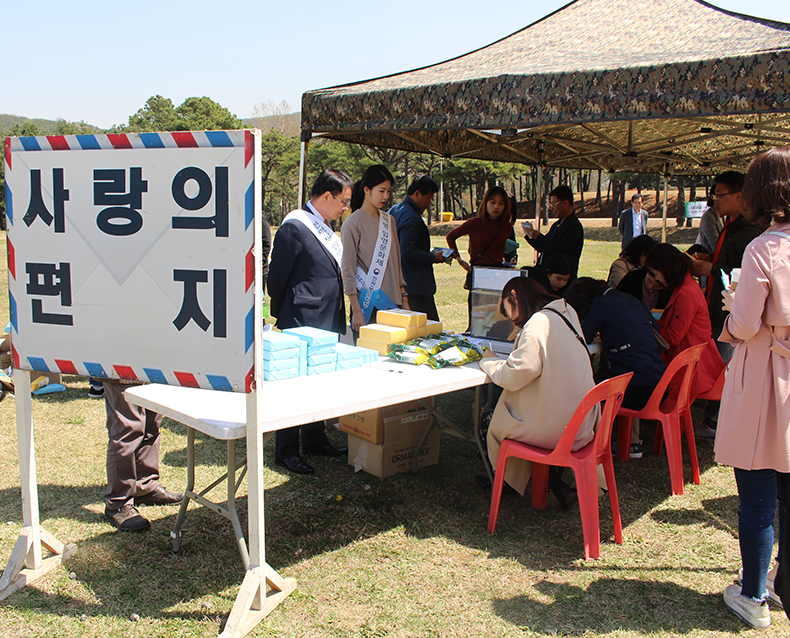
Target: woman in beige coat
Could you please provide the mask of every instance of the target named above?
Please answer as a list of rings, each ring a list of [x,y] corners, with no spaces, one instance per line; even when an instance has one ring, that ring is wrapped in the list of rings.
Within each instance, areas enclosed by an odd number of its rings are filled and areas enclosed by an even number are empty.
[[[478,365],[492,380],[504,390],[495,408],[487,436],[489,459],[495,468],[501,443],[505,439],[512,439],[543,448],[554,448],[582,399],[594,384],[589,356],[586,348],[576,337],[563,318],[569,321],[580,336],[582,331],[575,311],[562,300],[551,295],[539,284],[530,278],[514,278],[507,283],[502,293],[501,312],[522,330],[516,337],[513,351],[505,361],[487,350]],[[523,459],[510,458],[507,465],[505,481],[523,496],[531,474],[531,464]],[[573,449],[581,448],[593,439],[598,414],[595,410],[586,419],[579,430]]]
[[[774,223],[768,231],[751,242],[745,251],[740,278],[734,297],[725,290],[725,310],[731,310],[719,340],[735,344],[735,351],[729,366],[723,391],[715,447],[715,461],[733,466],[739,495],[739,538],[743,568],[741,585],[729,585],[724,592],[724,603],[737,615],[753,627],[770,626],[770,616],[766,601],[773,592],[773,580],[768,573],[774,541],[774,518],[778,502],[780,534],[779,538],[780,556],[784,538],[785,500],[790,482],[790,153],[789,147],[771,150],[756,158],[749,167],[741,198],[746,207],[743,215],[753,223]]]

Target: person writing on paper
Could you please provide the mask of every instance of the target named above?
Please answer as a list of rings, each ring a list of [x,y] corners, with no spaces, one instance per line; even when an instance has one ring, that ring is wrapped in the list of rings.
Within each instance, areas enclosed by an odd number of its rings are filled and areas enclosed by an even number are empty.
[[[501,443],[506,438],[545,448],[555,447],[583,397],[594,387],[592,369],[587,348],[579,340],[582,331],[576,312],[564,301],[547,292],[544,287],[531,279],[518,277],[508,281],[502,291],[500,310],[520,331],[516,338],[513,351],[506,359],[501,359],[488,349],[478,365],[503,391],[494,411],[486,439],[490,461],[495,468]],[[531,463],[513,457],[507,464],[505,481],[523,496],[531,475]],[[593,440],[597,414],[594,410],[581,426],[573,450],[579,449]],[[563,506],[567,506],[572,490],[562,482],[557,473],[551,472],[549,487]]]
[[[594,376],[595,381],[600,382],[630,372],[634,373],[626,389],[622,403],[623,407],[638,411],[644,408],[665,371],[666,366],[657,347],[654,330],[658,329],[658,324],[642,303],[631,295],[614,289],[604,281],[582,276],[572,284],[565,295],[566,302],[573,307],[581,321],[585,339],[589,345],[599,335],[605,355],[600,357],[600,365]],[[642,454],[639,419],[633,422],[630,458],[641,458]]]
[[[662,243],[653,248],[647,256],[645,264],[646,272],[646,282],[654,289],[670,296],[659,321],[660,332],[669,345],[669,349],[663,354],[666,364],[687,348],[704,343],[708,345],[703,351],[691,384],[691,400],[712,388],[725,366],[712,338],[710,320],[704,296],[698,284],[690,272],[691,258],[670,244]]]
[[[345,172],[326,168],[312,185],[311,197],[302,210],[291,211],[275,235],[269,268],[267,284],[271,302],[271,314],[277,318],[276,326],[280,329],[307,326],[344,334],[346,329],[343,281],[341,276],[342,244],[330,225],[338,220],[349,206],[353,182]],[[300,432],[303,452],[334,457],[344,455],[347,449],[334,447],[326,437],[324,421],[276,431],[275,462],[298,475],[314,473],[314,468],[304,461],[299,452]]]
[[[790,484],[790,296],[790,147],[772,149],[752,160],[742,190],[743,214],[750,223],[770,226],[769,230],[752,241],[743,254],[740,276],[734,293],[724,289],[726,317],[719,340],[735,346],[723,389],[715,443],[715,462],[733,467],[739,498],[739,538],[743,571],[739,585],[729,585],[723,590],[724,602],[734,613],[753,627],[770,626],[770,613],[766,603],[769,597],[777,602],[773,586],[776,569],[769,571],[774,541],[774,520],[778,508],[780,557],[786,550],[786,525],[785,504]],[[788,576],[786,558],[778,566],[784,579]],[[787,592],[789,582],[784,580],[782,595]]]
[[[344,222],[341,231],[343,250],[343,283],[351,305],[351,324],[354,331],[358,331],[360,326],[376,322],[376,309],[404,308],[410,309],[401,264],[401,255],[395,221],[384,209],[389,200],[394,182],[391,172],[382,164],[368,167],[354,187],[351,199],[351,207],[354,212]]]

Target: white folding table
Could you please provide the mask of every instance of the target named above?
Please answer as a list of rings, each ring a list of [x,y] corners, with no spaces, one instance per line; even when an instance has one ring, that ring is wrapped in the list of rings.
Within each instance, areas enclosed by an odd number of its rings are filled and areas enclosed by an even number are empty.
[[[190,498],[231,519],[247,573],[222,636],[244,636],[264,616],[295,588],[295,579],[283,579],[265,563],[265,549],[262,545],[263,533],[263,516],[262,441],[250,440],[247,415],[258,414],[258,432],[268,438],[277,430],[407,401],[423,399],[467,388],[477,388],[473,431],[465,433],[445,420],[432,419],[432,424],[468,440],[475,439],[482,452],[479,436],[480,387],[489,380],[476,364],[438,369],[382,361],[359,368],[274,382],[264,382],[263,387],[249,395],[175,386],[152,384],[129,388],[124,392],[128,401],[182,423],[188,427],[188,496],[182,504],[174,533],[174,546],[180,543],[180,526]],[[199,493],[194,492],[194,436],[195,430],[228,442],[227,502],[223,505],[209,501],[204,495],[224,477]],[[235,455],[235,439],[247,436],[248,479],[248,499],[250,503],[249,536],[251,543],[249,554],[235,511],[236,470]],[[263,577],[272,589],[264,598],[261,587]]]

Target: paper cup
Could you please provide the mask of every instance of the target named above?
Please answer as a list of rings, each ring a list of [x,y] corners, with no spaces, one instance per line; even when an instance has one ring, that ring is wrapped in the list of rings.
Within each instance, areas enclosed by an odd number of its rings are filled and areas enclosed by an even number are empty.
[[[741,268],[733,268],[731,272],[730,279],[730,290],[735,291],[738,283],[741,272]]]

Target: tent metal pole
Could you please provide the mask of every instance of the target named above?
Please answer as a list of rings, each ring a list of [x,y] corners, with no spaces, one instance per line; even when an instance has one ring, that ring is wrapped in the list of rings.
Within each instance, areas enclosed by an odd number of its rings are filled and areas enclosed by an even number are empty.
[[[668,205],[667,201],[668,197],[668,179],[669,165],[665,164],[663,176],[664,178],[664,186],[663,209],[662,234],[662,243],[666,243],[667,237],[667,215]]]
[[[542,181],[543,167],[539,164],[537,166],[536,195],[535,218],[535,228],[540,232],[542,197],[543,184]],[[533,259],[533,265],[537,263],[538,256],[538,252],[534,250]]]
[[[535,228],[540,231],[542,198],[542,177],[543,169],[539,164],[538,166],[536,185],[536,196],[535,219]]]
[[[302,131],[301,134],[300,159],[298,189],[298,208],[303,208],[305,201],[306,164],[307,147],[311,138],[310,131]]]
[[[443,176],[440,180],[440,184],[439,201],[437,207],[436,205],[437,213],[436,217],[438,223],[443,222],[444,202],[444,191]],[[440,158],[440,173],[443,174],[443,158]],[[430,222],[430,215],[428,215],[429,224]]]

